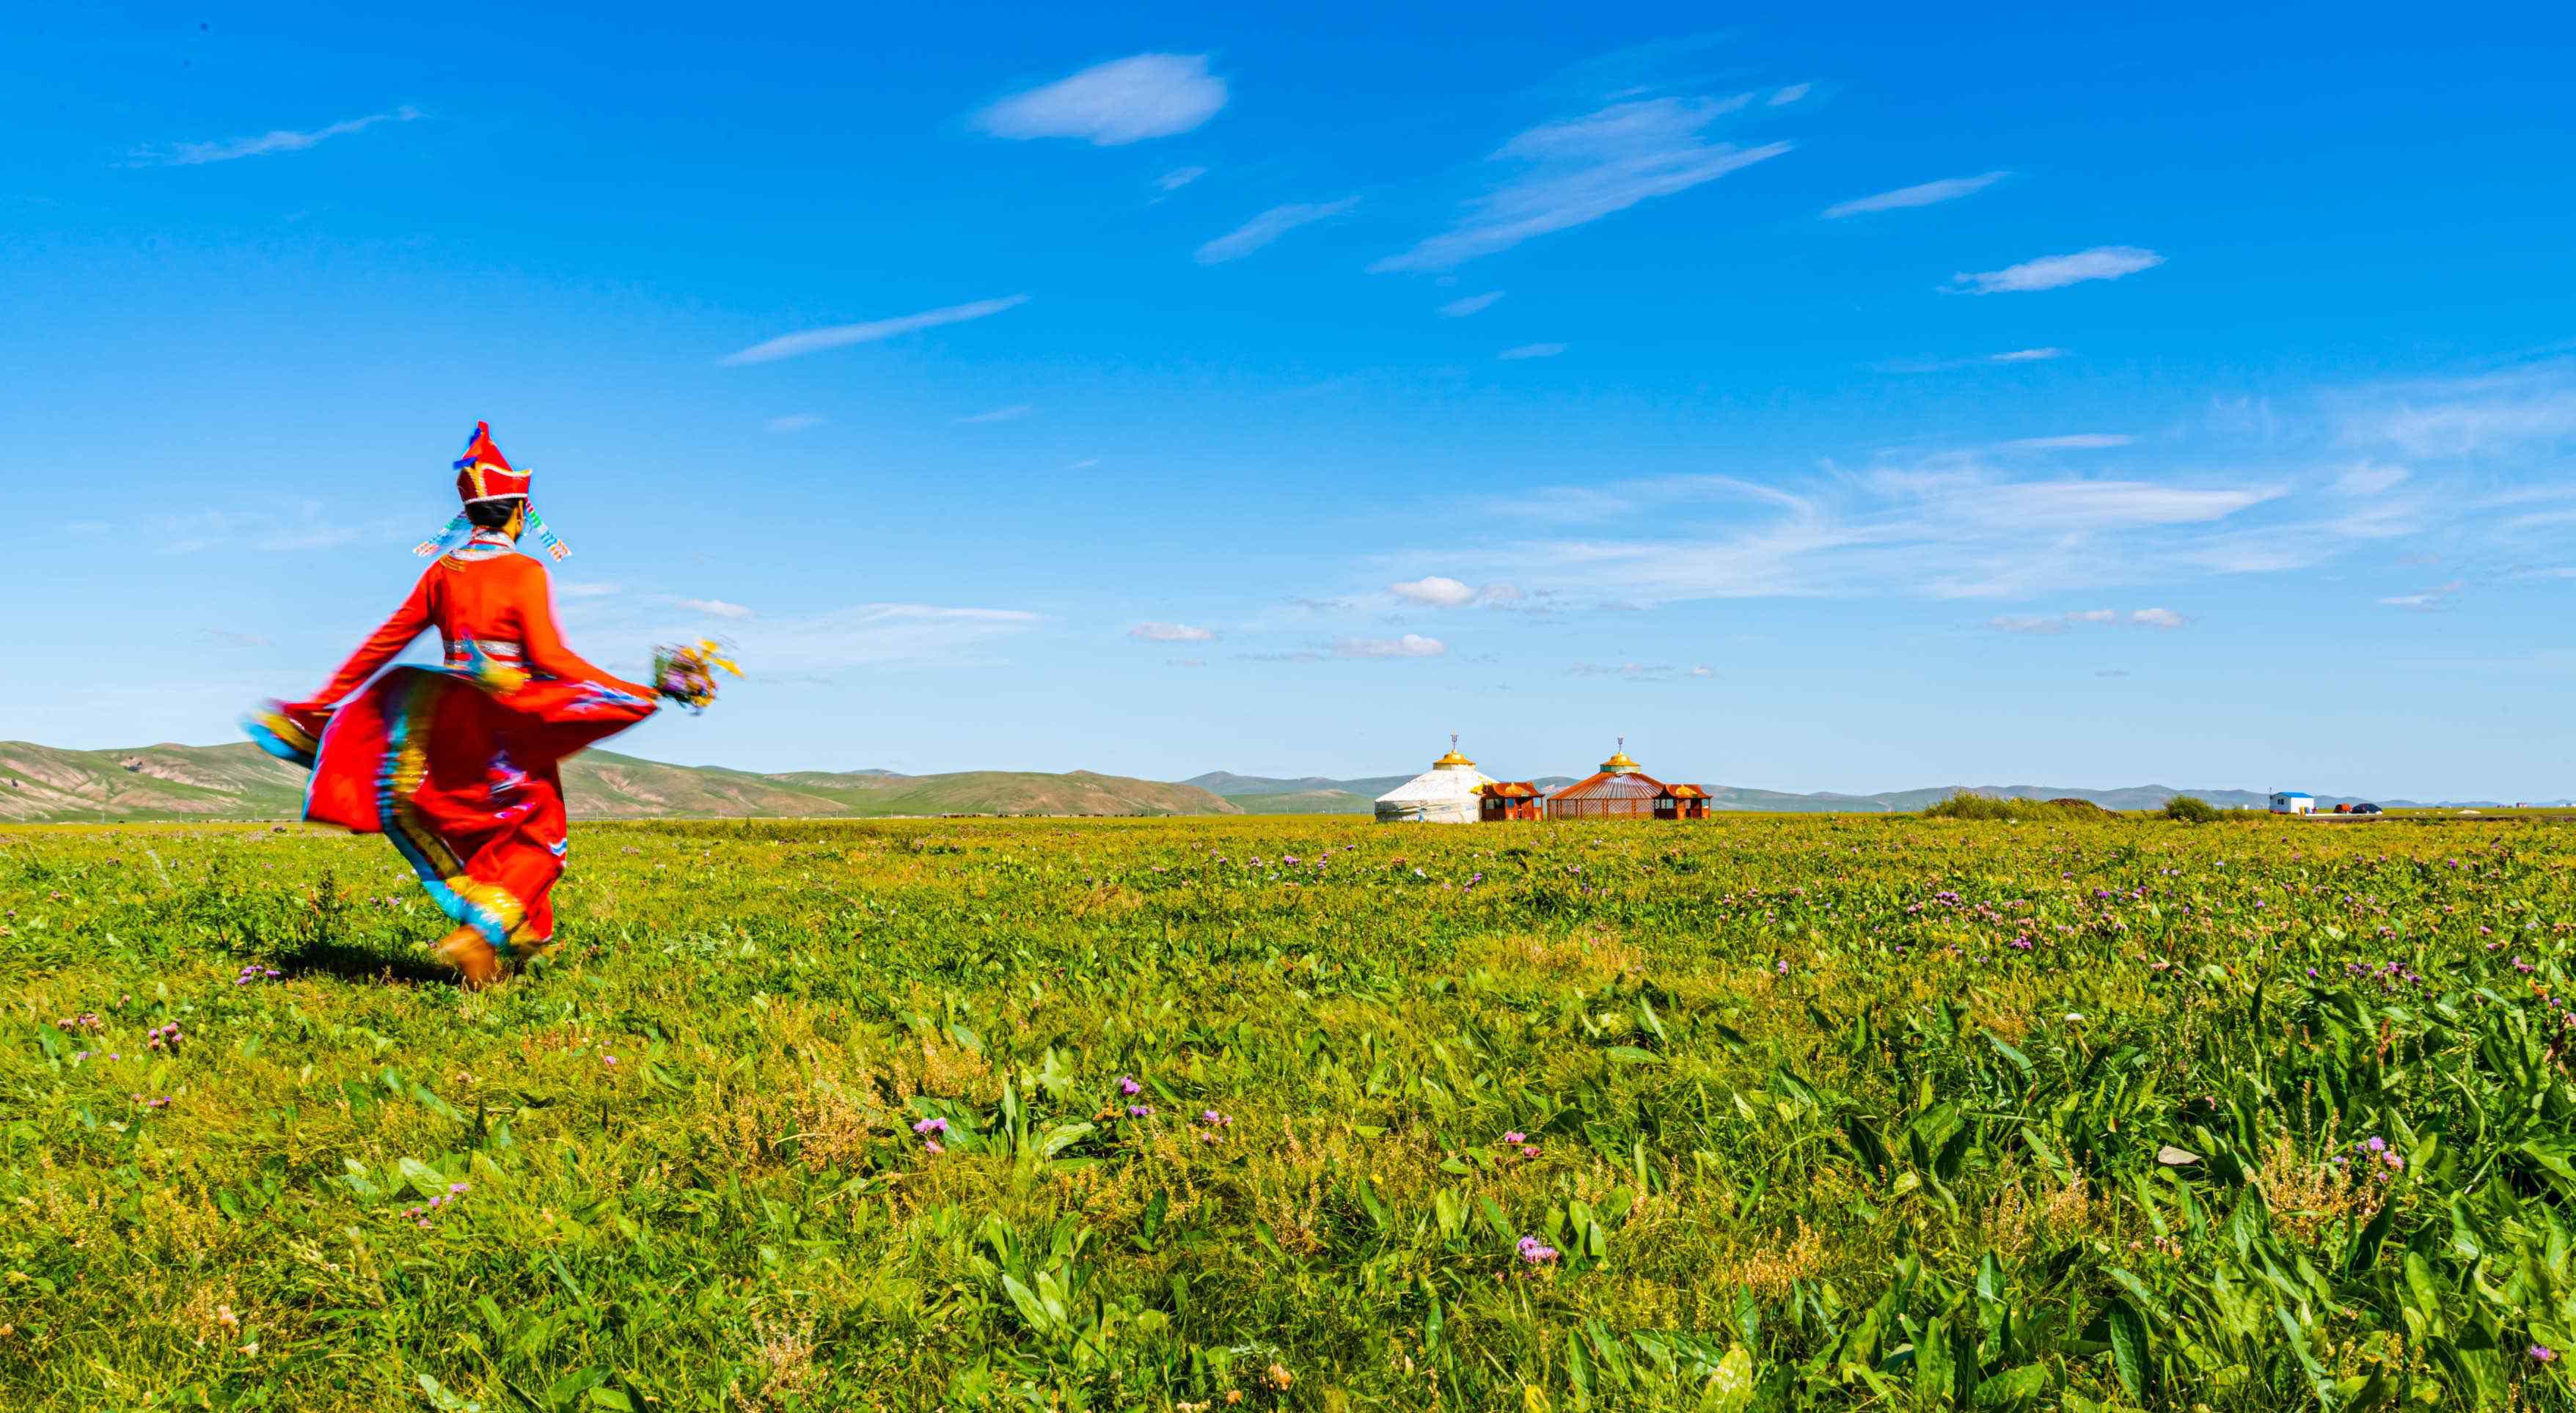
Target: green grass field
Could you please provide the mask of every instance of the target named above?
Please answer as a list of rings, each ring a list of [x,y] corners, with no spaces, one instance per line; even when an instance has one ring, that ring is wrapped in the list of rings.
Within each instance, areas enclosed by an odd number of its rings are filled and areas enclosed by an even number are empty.
[[[444,926],[383,841],[245,827],[22,828],[0,837],[0,947],[11,962],[0,1215],[0,1408],[23,1409],[1664,1408],[2564,1408],[2576,1342],[2576,1099],[2567,1055],[2576,832],[2555,821],[2319,825],[1752,816],[1691,825],[1376,828],[1357,820],[620,824],[577,829],[560,958],[492,993],[460,995],[421,959]]]

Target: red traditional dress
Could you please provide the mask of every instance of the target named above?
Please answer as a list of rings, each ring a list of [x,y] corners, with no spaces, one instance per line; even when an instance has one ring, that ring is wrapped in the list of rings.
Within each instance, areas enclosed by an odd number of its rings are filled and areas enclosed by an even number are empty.
[[[426,571],[402,605],[309,701],[272,704],[246,724],[253,738],[271,753],[312,767],[305,818],[389,836],[447,915],[480,934],[504,960],[548,946],[555,930],[549,893],[564,867],[569,835],[558,765],[564,758],[653,714],[655,689],[614,677],[569,651],[556,628],[544,569],[498,530],[474,530],[457,543],[459,519],[429,550],[449,547]],[[528,477],[511,471],[480,423],[458,467],[460,494],[467,500],[525,499]],[[435,627],[445,645],[444,669],[405,666],[374,677],[424,630]],[[563,547],[530,512],[530,524],[559,559]]]

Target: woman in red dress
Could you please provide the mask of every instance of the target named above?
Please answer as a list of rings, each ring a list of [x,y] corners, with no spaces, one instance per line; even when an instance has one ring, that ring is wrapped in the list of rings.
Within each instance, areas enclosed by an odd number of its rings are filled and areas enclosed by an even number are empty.
[[[653,714],[663,694],[698,708],[713,694],[702,653],[683,651],[656,662],[657,687],[620,680],[569,651],[556,629],[544,567],[515,550],[521,534],[533,530],[557,560],[569,552],[528,506],[529,474],[512,470],[480,422],[455,468],[464,511],[419,553],[439,555],[403,603],[310,700],[269,704],[245,723],[251,737],[271,753],[312,768],[304,818],[388,835],[456,926],[435,951],[470,986],[488,985],[514,961],[550,950],[555,936],[550,891],[564,867],[569,831],[557,766],[564,758]],[[444,642],[445,669],[406,666],[375,676],[424,630],[435,627]]]

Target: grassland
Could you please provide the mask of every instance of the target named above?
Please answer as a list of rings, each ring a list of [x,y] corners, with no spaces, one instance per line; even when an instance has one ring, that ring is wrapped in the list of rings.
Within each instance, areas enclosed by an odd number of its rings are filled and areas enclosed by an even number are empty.
[[[1737,816],[1704,825],[1390,829],[1339,819],[584,825],[577,833],[560,958],[492,993],[460,995],[419,960],[442,926],[382,841],[232,826],[23,827],[0,837],[0,946],[10,961],[0,1189],[0,1406],[12,1409],[1668,1408],[2565,1407],[2576,1332],[2576,1096],[2567,1061],[2576,832],[2561,823],[2001,822]]]

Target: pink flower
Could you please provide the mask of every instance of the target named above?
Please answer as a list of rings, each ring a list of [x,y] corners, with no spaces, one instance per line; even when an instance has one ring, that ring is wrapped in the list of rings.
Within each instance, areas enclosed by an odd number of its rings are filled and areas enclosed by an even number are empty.
[[[1527,1142],[1526,1135],[1519,1131],[1507,1131],[1502,1138],[1502,1142],[1508,1145],[1518,1145]]]
[[[1119,1091],[1123,1096],[1132,1097],[1142,1092],[1142,1085],[1131,1075],[1122,1075],[1118,1083]]]

